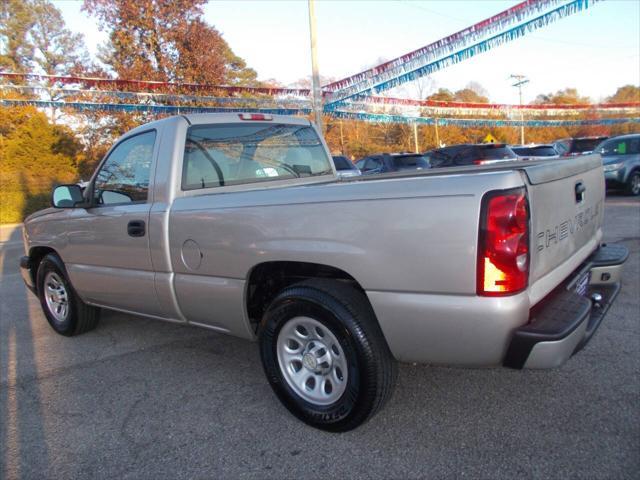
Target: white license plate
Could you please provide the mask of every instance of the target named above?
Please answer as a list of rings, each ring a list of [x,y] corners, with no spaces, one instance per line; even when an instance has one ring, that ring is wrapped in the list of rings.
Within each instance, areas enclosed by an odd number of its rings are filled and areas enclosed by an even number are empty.
[[[590,278],[591,272],[587,270],[587,272],[580,276],[575,285],[575,292],[583,297],[587,294],[587,290],[590,282]]]

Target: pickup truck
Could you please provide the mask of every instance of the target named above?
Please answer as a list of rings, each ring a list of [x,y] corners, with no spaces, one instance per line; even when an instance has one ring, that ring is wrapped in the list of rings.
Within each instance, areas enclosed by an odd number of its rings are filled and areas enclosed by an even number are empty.
[[[570,161],[518,162],[421,170],[339,179],[321,134],[307,119],[254,113],[177,115],[141,126],[122,136],[107,154],[86,186],[60,185],[52,193],[52,207],[29,216],[24,223],[25,256],[19,261],[25,284],[39,297],[46,319],[57,333],[70,336],[96,328],[101,308],[209,329],[258,342],[264,372],[276,395],[294,415],[313,426],[330,431],[345,431],[357,427],[380,409],[392,394],[398,361],[478,367],[549,368],[563,364],[589,341],[619,291],[622,265],[629,254],[623,246],[601,245],[605,187],[600,156],[580,156]]]

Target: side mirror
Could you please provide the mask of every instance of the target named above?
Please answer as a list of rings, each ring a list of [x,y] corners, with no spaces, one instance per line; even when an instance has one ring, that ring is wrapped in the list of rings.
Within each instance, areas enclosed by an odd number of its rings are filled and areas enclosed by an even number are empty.
[[[54,208],[75,208],[77,204],[83,204],[84,200],[81,188],[75,184],[68,185],[61,185],[56,187],[53,191],[51,203]]]

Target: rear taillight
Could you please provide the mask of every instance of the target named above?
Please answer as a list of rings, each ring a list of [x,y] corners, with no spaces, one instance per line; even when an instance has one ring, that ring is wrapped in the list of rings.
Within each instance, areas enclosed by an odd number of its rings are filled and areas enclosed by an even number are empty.
[[[490,192],[483,197],[481,210],[478,251],[477,280],[477,294],[484,296],[498,296],[509,295],[522,291],[527,287],[529,271],[529,210],[525,188]]]

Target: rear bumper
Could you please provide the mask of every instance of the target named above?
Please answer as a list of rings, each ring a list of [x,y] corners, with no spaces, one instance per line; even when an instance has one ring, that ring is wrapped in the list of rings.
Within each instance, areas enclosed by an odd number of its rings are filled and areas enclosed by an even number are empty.
[[[628,256],[628,250],[623,245],[603,245],[582,264],[568,282],[554,291],[532,310],[530,322],[514,331],[503,364],[511,368],[553,368],[561,365],[586,345],[601,323],[605,315],[620,291],[620,280],[622,267]],[[575,292],[575,281],[589,271],[592,278],[584,296]]]
[[[34,293],[36,293],[36,290],[31,268],[31,261],[30,257],[26,256],[22,256],[19,262],[21,275],[26,286]]]

